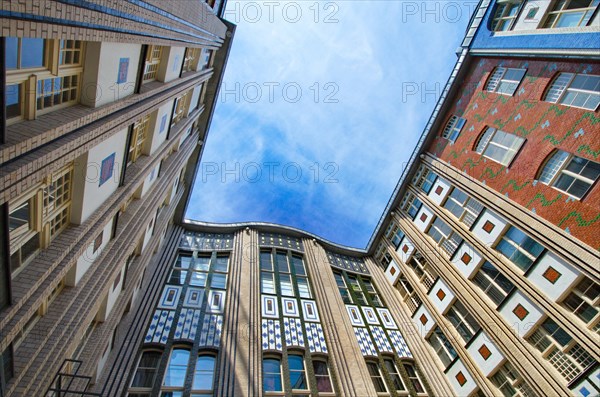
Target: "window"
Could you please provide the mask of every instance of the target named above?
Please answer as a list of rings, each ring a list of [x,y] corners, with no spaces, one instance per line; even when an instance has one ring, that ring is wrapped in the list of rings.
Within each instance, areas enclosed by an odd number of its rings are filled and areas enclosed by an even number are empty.
[[[134,123],[132,131],[131,138],[129,146],[128,161],[128,165],[135,162],[139,157],[142,153],[145,141],[146,141],[148,134],[150,115],[148,115]]]
[[[512,96],[515,92],[526,73],[526,69],[518,69],[512,68],[496,67],[491,74],[485,86],[485,91],[493,92],[504,95]]]
[[[215,371],[215,366],[216,358],[211,355],[201,355],[197,358],[192,387],[192,393],[206,393],[206,395],[212,395]]]
[[[422,301],[410,283],[403,274],[399,276],[399,281],[396,288],[398,289],[404,301],[412,313],[421,305]]]
[[[600,0],[559,0],[554,2],[551,10],[548,14],[542,28],[555,28],[570,27],[587,26],[600,2]]]
[[[366,292],[370,299],[373,305],[377,307],[383,307],[383,304],[376,291],[375,288],[372,283],[371,280],[364,277],[362,277],[363,284],[365,288]]]
[[[413,220],[416,216],[422,205],[422,202],[412,193],[408,193],[404,198],[401,206],[402,210],[408,214]]]
[[[396,224],[392,222],[386,231],[385,235],[392,243],[395,247],[397,249],[401,242],[405,234],[402,231]]]
[[[465,342],[469,342],[474,335],[481,328],[473,317],[459,300],[456,300],[454,304],[451,306],[446,315],[448,319],[454,326]]]
[[[413,365],[409,363],[403,363],[403,366],[414,388],[417,393],[425,393],[425,390]]]
[[[176,99],[175,104],[175,109],[172,118],[172,125],[176,125],[182,119],[187,116],[187,112],[191,95],[190,94],[191,91],[186,91],[183,95]]]
[[[598,317],[600,301],[600,286],[587,277],[585,275],[582,280],[577,284],[569,294],[562,302],[562,304],[580,318],[584,323],[589,324],[594,323]]]
[[[542,353],[543,358],[550,362],[567,382],[573,380],[586,368],[595,363],[594,358],[567,333],[561,328],[551,319],[547,318],[534,332],[527,340],[538,350]]]
[[[142,79],[144,83],[156,80],[161,58],[163,46],[149,45],[147,51],[143,79]]]
[[[163,384],[164,387],[170,387],[183,388],[187,371],[190,353],[189,349],[183,348],[174,348],[171,354],[165,373]]]
[[[334,277],[340,293],[345,304],[352,304],[353,302],[346,283],[342,274],[340,273],[334,272]]]
[[[457,355],[455,350],[452,345],[443,332],[440,328],[436,326],[430,337],[429,336],[428,341],[446,368],[451,363]]]
[[[449,140],[450,142],[454,143],[460,134],[460,133],[466,122],[466,119],[454,115],[450,117],[450,118],[444,129],[443,134],[442,132],[442,137]]]
[[[521,0],[516,2],[507,2],[498,4],[497,7],[496,12],[492,21],[491,29],[494,31],[506,31],[511,30],[515,22],[520,8],[522,4]]]
[[[392,358],[384,358],[383,360],[385,369],[386,369],[392,384],[395,391],[407,391],[402,381],[398,370]]]
[[[449,211],[460,221],[470,228],[478,217],[484,207],[480,202],[470,197],[459,189],[458,188],[454,188],[444,204],[443,207]]]
[[[134,391],[145,391],[150,392],[156,380],[162,354],[158,351],[144,351],[140,359],[134,376],[131,385],[131,389],[137,389]],[[136,390],[138,389],[145,389],[143,390]]]
[[[355,296],[358,304],[363,306],[367,306],[368,304],[364,294],[357,276],[353,275],[347,275],[351,289]]]
[[[6,62],[7,70],[5,95],[7,119],[10,125],[22,119],[31,120],[49,111],[78,102],[80,90],[80,79],[83,63],[83,42],[71,40],[52,40],[33,38],[14,38],[8,37],[6,41]],[[25,95],[30,92],[36,96]]]
[[[375,362],[367,361],[367,367],[371,378],[377,392],[380,393],[387,393],[387,389],[384,382],[383,377],[380,370],[379,364]]]
[[[330,378],[327,362],[319,359],[313,359],[313,371],[315,375],[316,381],[317,391],[321,393],[332,393],[333,389]]]
[[[283,390],[281,371],[281,363],[279,359],[275,358],[263,358],[263,388],[264,392],[282,392]]]
[[[295,354],[288,354],[288,363],[290,380],[291,386],[293,390],[308,390],[308,384],[307,382],[303,356]]]
[[[477,153],[482,154],[486,157],[507,167],[512,161],[525,141],[525,139],[512,134],[507,133],[503,131],[488,127],[478,140],[475,150]]]
[[[14,276],[16,271],[22,268],[34,255],[41,248],[47,247],[52,239],[56,237],[68,224],[71,199],[72,165],[71,163],[48,178],[45,183],[41,185],[26,197],[20,198],[9,204],[9,230],[10,236],[11,270]]]
[[[413,269],[419,280],[425,287],[428,291],[432,287],[437,277],[437,275],[428,263],[421,253],[415,250],[412,256],[407,263],[408,266]]]
[[[438,217],[434,221],[427,232],[427,233],[433,240],[437,242],[440,247],[450,256],[454,253],[458,246],[462,242],[462,238],[458,234],[454,232],[450,226],[445,223],[442,219]]]
[[[487,294],[490,299],[498,306],[512,290],[514,287],[513,283],[509,280],[493,266],[490,262],[486,261],[475,275],[472,281]]]
[[[200,57],[200,59],[202,63],[200,70],[205,70],[209,68],[209,66],[211,55],[211,50],[210,50],[203,48]]]
[[[197,48],[188,48],[187,47],[183,65],[183,70],[184,72],[191,71],[196,71],[200,55],[200,53],[201,49]]]
[[[511,226],[503,236],[495,249],[516,265],[523,271],[527,271],[544,250],[544,247],[515,227]]]
[[[1,368],[0,377],[0,388],[4,387],[4,386],[9,380],[13,378],[14,374],[13,361],[13,348],[11,343],[5,350],[1,352],[0,359],[0,370]],[[3,389],[0,389],[0,392],[3,392]]]
[[[422,165],[421,165],[416,175],[413,179],[413,184],[418,188],[419,188],[427,194],[429,193],[434,183],[437,178],[437,175],[429,169]]]
[[[535,397],[536,395],[530,387],[524,382],[522,378],[509,362],[507,362],[499,368],[499,369],[490,379],[494,385],[498,388],[504,397]]]
[[[579,74],[571,73],[559,73],[555,78],[544,96],[544,100],[553,103],[560,103],[564,105],[595,111],[600,103],[600,76],[596,75]]]
[[[580,199],[588,192],[600,175],[600,164],[568,153],[561,150],[556,150],[549,158],[546,162],[539,176],[540,181],[572,196]]]

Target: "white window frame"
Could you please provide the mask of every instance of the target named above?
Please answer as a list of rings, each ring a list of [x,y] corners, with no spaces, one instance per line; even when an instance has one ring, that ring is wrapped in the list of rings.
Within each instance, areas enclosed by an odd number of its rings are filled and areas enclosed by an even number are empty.
[[[487,127],[485,131],[480,136],[476,143],[475,152],[482,155],[487,158],[504,166],[509,167],[523,146],[526,140],[523,138],[513,134],[490,127]],[[501,139],[508,136],[512,137],[513,141],[511,143],[511,147],[493,140],[499,137]],[[505,151],[503,157],[498,159],[493,157],[493,153],[489,153],[493,148],[498,148]]]
[[[436,217],[432,222],[426,234],[430,237],[442,248],[444,252],[450,256],[452,256],[460,244],[463,240],[461,236],[449,226],[446,222],[439,217]],[[448,233],[443,230],[442,226],[448,228]],[[435,238],[439,236],[439,239]]]
[[[598,1],[596,0],[590,0],[590,4],[586,7],[571,9],[570,10],[566,8],[571,2],[573,0],[566,0],[560,9],[556,9],[556,6],[560,4],[561,0],[556,0],[548,10],[546,17],[545,16],[544,21],[540,26],[543,28],[569,28],[587,26],[591,22],[595,12],[598,7]],[[567,14],[576,13],[583,12],[583,13],[577,25],[573,26],[556,27],[562,16]],[[554,15],[557,18],[552,19]],[[594,5],[594,1],[597,3]]]
[[[485,207],[477,200],[471,197],[455,186],[448,196],[443,206],[443,207],[461,222],[470,228],[474,224],[478,217]],[[460,202],[454,195],[455,191],[467,197],[464,202]],[[458,214],[453,209],[462,209],[462,213]],[[452,205],[453,210],[448,207]]]
[[[496,277],[492,278],[489,274],[483,271],[483,267],[488,264],[492,267],[498,272],[497,276],[505,277],[494,265],[486,261],[475,273],[471,279],[474,284],[478,286],[495,305],[500,305],[506,298],[510,292],[501,287],[496,281]],[[490,293],[490,289],[497,291],[500,298],[497,303],[492,296],[493,294]],[[486,286],[481,284],[487,282]],[[514,285],[512,285],[511,290],[514,289]],[[511,281],[507,279],[509,282]]]
[[[458,300],[456,300],[453,305],[449,308],[445,315],[445,316],[449,321],[456,329],[458,333],[467,344],[475,335],[481,328],[475,319],[465,306]],[[461,332],[461,329],[465,329],[470,335],[468,337]],[[454,317],[451,317],[450,312],[454,313]],[[457,323],[454,322],[456,319]]]
[[[462,130],[466,124],[467,120],[463,118],[456,115],[452,115],[448,121],[442,133],[442,138],[446,139],[453,143],[458,139]]]
[[[578,200],[582,200],[591,189],[600,177],[600,175],[594,180],[568,170],[567,168],[574,159],[581,159],[587,162],[585,166],[589,163],[599,164],[594,161],[577,156],[561,150],[557,150],[550,155],[542,168],[539,175],[539,179],[541,182]],[[556,186],[557,182],[563,174],[589,185],[586,191],[580,196],[575,195],[567,191],[561,189]]]
[[[427,339],[428,343],[433,350],[436,354],[445,368],[449,366],[457,356],[457,352],[452,343],[448,338],[443,331],[439,326],[435,326],[435,327],[431,334]],[[454,351],[454,354],[451,353],[446,343],[450,345]],[[439,354],[443,352],[444,356],[448,362],[446,363],[441,354]],[[433,339],[436,342],[432,343]],[[436,343],[437,347],[433,344]]]
[[[561,305],[574,314],[591,329],[595,331],[600,331],[600,312],[597,307],[600,306],[600,295],[597,295],[595,299],[591,299],[586,293],[594,288],[598,288],[598,284],[584,275],[581,280],[572,288],[562,301]],[[596,314],[588,322],[576,313],[585,303],[596,310]],[[571,295],[575,295],[575,297],[582,301],[574,309],[571,305],[567,305],[566,300]],[[585,282],[590,284],[583,291],[580,287]]]
[[[521,376],[507,360],[490,378],[491,381],[503,394],[510,391],[506,390],[506,385],[515,392],[510,396],[519,397],[535,397],[536,395],[527,383],[523,379]]]
[[[499,66],[494,69],[490,75],[483,89],[488,92],[493,92],[502,95],[509,96],[513,96],[517,89],[519,87],[526,75],[527,69],[519,68],[513,68],[501,67]],[[520,80],[511,80],[505,77],[508,71],[515,71],[524,72]],[[510,90],[505,89],[506,84],[507,86],[514,85],[514,88]]]
[[[523,1],[515,0],[517,1],[513,1],[497,2],[497,7],[492,21],[491,30],[495,32],[508,31],[512,30],[517,19],[520,13],[521,8],[523,4]],[[497,26],[501,23],[506,21],[508,24],[504,26],[506,28],[498,30]]]
[[[201,394],[211,394],[214,390],[215,377],[216,373],[217,357],[215,354],[203,351],[200,351],[196,358],[194,371],[192,379],[192,389],[191,393],[194,394],[196,393]],[[198,360],[202,357],[209,357],[213,358],[213,365],[211,373],[212,373],[211,385],[211,389],[194,389],[194,383],[199,372],[204,372],[202,373],[210,372],[205,369],[199,371],[198,364]]]
[[[158,378],[161,376],[160,372],[160,368],[162,359],[163,351],[158,349],[144,349],[140,355],[138,359],[136,367],[130,382],[128,392],[131,393],[150,393],[153,387],[156,383]],[[157,367],[153,367],[155,371],[151,387],[147,388],[145,387],[141,387],[133,386],[133,383],[138,370],[139,370],[141,361],[143,357],[144,353],[158,353],[160,356]],[[96,324],[93,321],[92,324]],[[89,329],[92,327],[88,327],[88,331]],[[148,368],[147,366],[143,368]]]
[[[399,292],[404,302],[408,307],[413,314],[422,303],[422,301],[415,289],[411,284],[404,274],[401,274],[398,279],[398,283],[396,284],[396,288]]]
[[[576,88],[572,88],[571,85],[578,76],[583,76],[587,78],[593,77],[594,78],[600,78],[598,75],[590,75],[566,72],[561,72],[553,79],[545,93],[543,100],[552,103],[558,103],[567,106],[587,110],[596,111],[600,106],[600,102],[593,107],[580,106],[572,105],[573,101],[570,103],[562,102],[567,99],[567,94],[588,95],[588,97],[584,105],[592,98],[597,96],[600,97],[600,91],[596,91]]]

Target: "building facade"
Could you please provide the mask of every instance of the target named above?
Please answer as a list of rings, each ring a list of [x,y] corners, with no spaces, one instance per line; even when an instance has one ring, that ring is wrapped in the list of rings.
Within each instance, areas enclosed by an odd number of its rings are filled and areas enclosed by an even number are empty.
[[[0,154],[2,249],[0,273],[0,396],[66,395],[66,391],[91,391],[106,376],[106,363],[124,329],[119,322],[139,298],[145,268],[163,238],[190,183],[206,137],[234,27],[219,18],[225,2],[97,1],[3,1],[0,7],[2,92]]]
[[[49,8],[9,5],[2,18],[5,86],[2,153],[3,231],[0,314],[1,396],[58,395],[67,389],[74,395],[183,397],[188,396],[600,396],[600,185],[600,52],[599,1],[480,1],[457,54],[457,64],[366,249],[344,247],[297,229],[265,223],[216,225],[183,219],[192,183],[212,113],[234,27],[215,16],[225,8],[222,3],[133,1],[116,3],[48,2]],[[43,23],[29,15],[56,18]],[[115,27],[117,21],[127,21],[127,30]]]

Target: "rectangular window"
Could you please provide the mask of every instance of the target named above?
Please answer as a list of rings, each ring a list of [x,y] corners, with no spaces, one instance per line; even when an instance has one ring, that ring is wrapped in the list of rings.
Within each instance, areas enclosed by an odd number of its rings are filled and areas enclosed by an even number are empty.
[[[148,47],[145,64],[143,79],[142,79],[144,83],[156,80],[161,58],[163,47],[161,46],[153,45]]]
[[[496,305],[500,304],[512,290],[514,287],[513,283],[509,280],[493,266],[490,262],[486,261],[472,279],[473,283],[483,290]]]
[[[281,368],[281,363],[279,359],[273,358],[263,358],[263,388],[264,392],[279,392],[283,391],[282,373]]]
[[[200,55],[200,51],[202,51],[198,48],[187,48],[184,60],[183,67],[184,72],[191,71],[196,71]]]
[[[295,295],[291,278],[291,275],[287,274],[281,274],[279,275],[280,287],[281,295],[286,296],[293,296]]]
[[[377,392],[378,393],[386,393],[387,389],[378,363],[374,362],[367,362],[367,365],[370,376]]]
[[[261,272],[261,292],[263,293],[272,294],[276,294],[275,290],[274,275],[271,273],[265,272]]]
[[[423,165],[421,165],[416,175],[413,179],[413,184],[427,194],[429,193],[431,189],[437,178],[436,174],[428,168]]]
[[[350,294],[347,287],[346,283],[342,274],[335,272],[334,273],[334,277],[336,281],[337,286],[344,303],[348,304],[352,304],[353,302]]]
[[[560,73],[553,81],[551,85],[548,89],[543,100],[554,103],[560,103],[564,105],[595,111],[600,103],[600,75],[565,73]]]
[[[507,362],[499,368],[499,369],[490,379],[495,386],[501,391],[503,396],[513,397],[535,397],[536,395],[530,387],[526,384],[522,378],[509,362]]]
[[[0,382],[4,382],[0,386],[1,387],[7,382],[14,377],[13,356],[13,345],[11,344],[1,353],[2,365],[2,372],[0,375],[2,378]]]
[[[575,286],[569,294],[562,302],[562,304],[581,319],[584,323],[589,324],[598,323],[599,313],[598,307],[600,304],[600,286],[587,277],[585,275],[582,280]]]
[[[512,96],[515,92],[524,77],[526,73],[526,69],[521,69],[498,67],[494,69],[486,84],[485,90],[489,92],[493,92],[504,95]]]
[[[7,71],[22,69],[32,69],[45,67],[46,49],[46,40],[39,38],[25,38],[7,37],[6,40],[6,59],[5,59]]]
[[[399,278],[398,283],[396,286],[402,297],[404,302],[412,313],[422,304],[422,301],[413,287],[402,273]]]
[[[128,158],[128,164],[135,163],[136,160],[141,156],[148,134],[150,118],[150,115],[146,115],[141,119],[134,123],[129,147]]]
[[[310,285],[309,287],[308,279],[305,277],[297,277],[297,281],[299,292],[301,298],[306,298],[310,299],[312,297],[311,294]]]
[[[59,61],[60,65],[64,65],[73,66],[81,65],[82,59],[82,52],[83,42],[76,40],[60,40],[60,57]]]
[[[444,222],[441,218],[437,217],[432,224],[427,232],[427,233],[433,240],[437,242],[440,247],[450,256],[455,252],[458,246],[462,242],[462,238],[458,234],[453,231],[451,227]]]
[[[538,257],[544,252],[544,247],[518,229],[513,226],[512,225],[502,237],[500,241],[495,248],[499,252],[512,262],[522,270],[527,271]]]
[[[23,114],[23,102],[22,98],[23,94],[23,84],[16,84],[8,85],[7,83],[5,92],[6,116],[7,120],[16,119],[22,118]]]
[[[416,216],[422,205],[422,202],[412,193],[407,193],[402,202],[401,206],[402,210],[408,214],[413,220]]]
[[[419,280],[425,287],[426,290],[429,290],[433,285],[437,277],[436,273],[431,267],[427,261],[420,252],[415,250],[412,256],[407,263],[408,266],[413,269]]]
[[[315,375],[317,387],[317,392],[328,393],[333,393],[333,389],[330,378],[327,361],[317,360],[313,358],[313,371]]]
[[[600,2],[600,0],[560,0],[555,2],[552,8],[548,14],[542,28],[559,28],[570,27],[587,26]]]
[[[394,222],[391,222],[385,234],[386,238],[390,240],[395,247],[396,248],[398,248],[405,234],[402,231]]]
[[[548,361],[563,377],[568,382],[574,379],[589,366],[595,363],[594,359],[583,347],[573,340],[571,336],[555,323],[552,319],[548,318],[541,324],[527,340],[538,350],[542,353],[542,357]]]
[[[459,189],[458,188],[454,188],[444,204],[443,207],[452,213],[457,219],[465,224],[469,228],[472,226],[484,207],[480,202],[470,197]]]
[[[200,70],[205,70],[209,68],[209,65],[212,51],[208,49],[202,48],[202,51],[200,57],[201,66]]]
[[[525,141],[525,139],[518,136],[489,127],[481,136],[475,149],[476,152],[484,156],[505,166],[509,166]]]
[[[440,328],[436,326],[431,335],[428,339],[429,344],[431,345],[438,356],[446,368],[452,361],[458,355],[452,345],[443,332]]]
[[[39,114],[43,113],[42,111],[52,107],[55,107],[60,105],[76,103],[78,101],[79,89],[79,82],[80,74],[75,74],[62,77],[57,77],[40,80],[38,80],[36,98],[37,96],[36,106]]]
[[[496,12],[492,21],[492,31],[506,31],[511,30],[515,22],[520,8],[523,2],[519,1],[520,2],[513,2],[497,3],[497,7]]]
[[[465,342],[469,342],[474,335],[481,328],[474,318],[460,301],[456,300],[454,304],[450,308],[447,313],[446,316],[456,329]]]
[[[175,108],[172,118],[172,125],[175,125],[185,117],[188,109],[190,97],[191,97],[190,92],[192,91],[186,91],[183,95],[176,99]]]

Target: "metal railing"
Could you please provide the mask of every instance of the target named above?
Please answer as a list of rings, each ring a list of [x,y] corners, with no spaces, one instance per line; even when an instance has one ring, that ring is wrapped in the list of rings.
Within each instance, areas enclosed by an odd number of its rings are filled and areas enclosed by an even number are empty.
[[[94,396],[101,397],[102,395],[98,393],[94,393],[86,391],[92,379],[90,376],[79,375],[78,373],[83,361],[67,359],[63,363],[60,370],[55,376],[53,381],[46,393],[44,397],[81,397]]]

